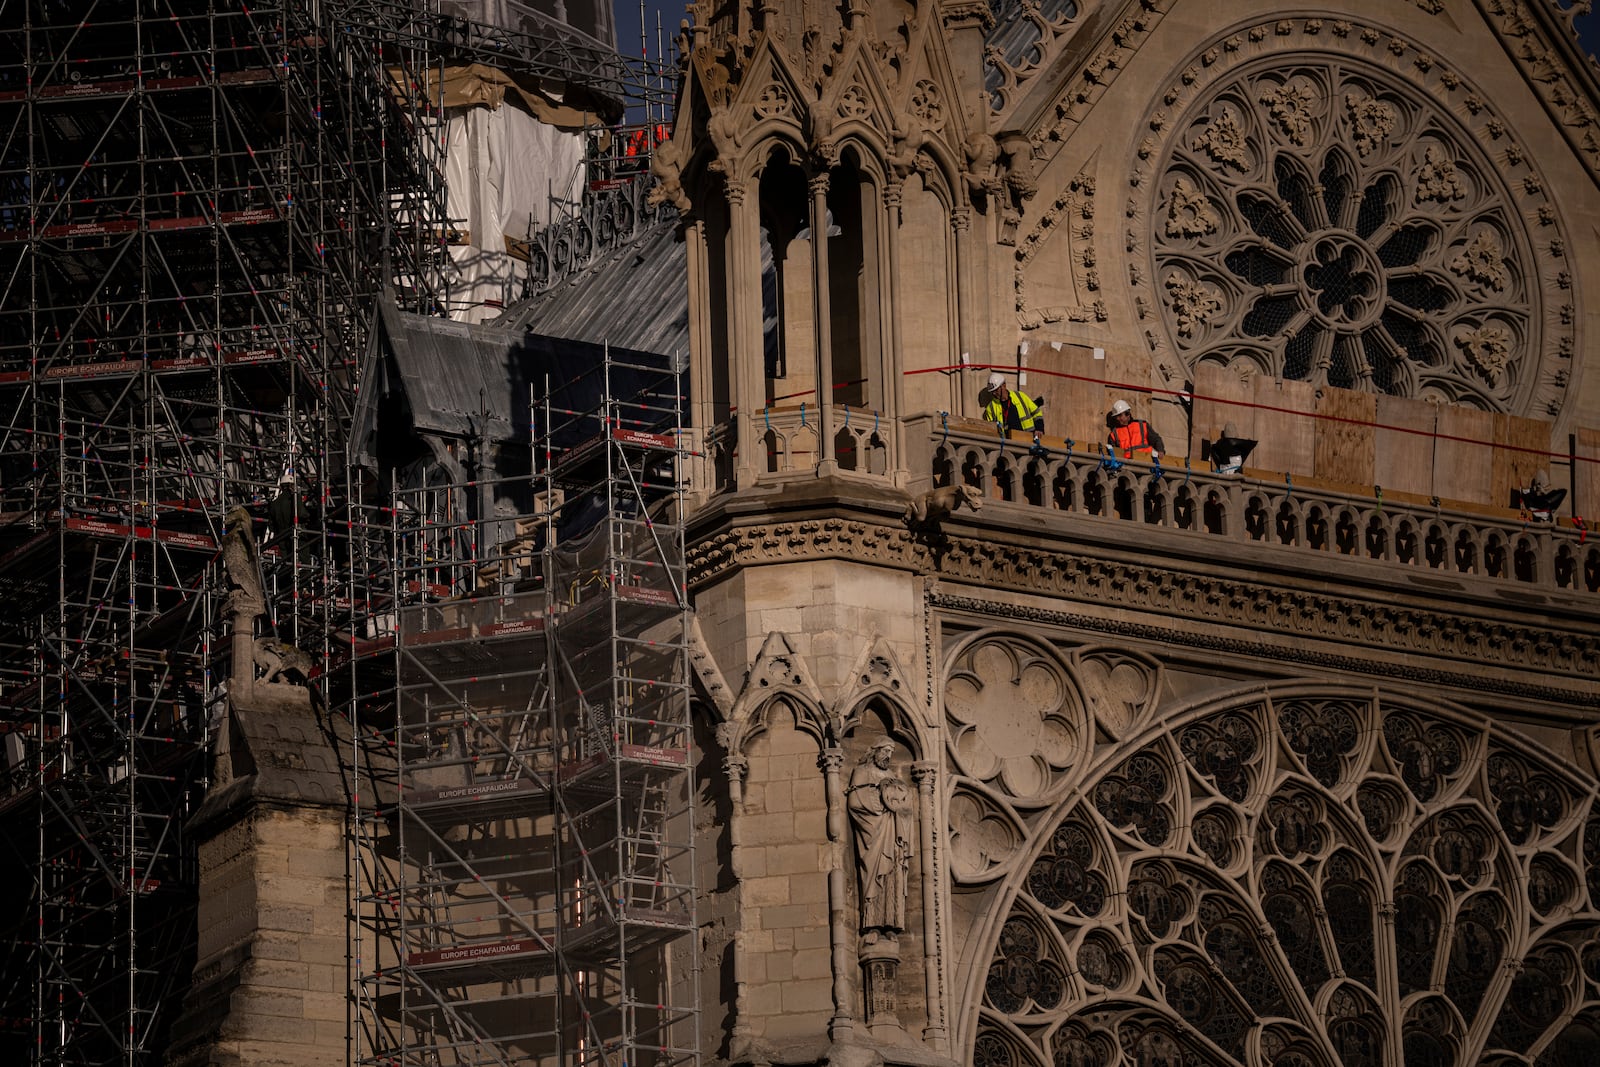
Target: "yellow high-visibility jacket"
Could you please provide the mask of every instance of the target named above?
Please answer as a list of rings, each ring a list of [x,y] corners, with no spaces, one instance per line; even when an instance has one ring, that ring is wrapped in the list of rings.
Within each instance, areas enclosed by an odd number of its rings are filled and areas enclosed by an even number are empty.
[[[1005,424],[1007,429],[1034,430],[1043,430],[1043,420],[1039,406],[1033,399],[1018,390],[1013,389],[1008,392],[1005,403],[997,398],[990,399],[985,407],[983,416],[986,420]]]

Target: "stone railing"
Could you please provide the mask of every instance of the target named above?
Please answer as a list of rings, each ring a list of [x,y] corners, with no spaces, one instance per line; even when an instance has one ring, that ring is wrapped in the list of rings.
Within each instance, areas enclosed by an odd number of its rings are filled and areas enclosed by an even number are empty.
[[[756,477],[815,471],[822,457],[820,413],[815,406],[794,404],[760,409],[751,420],[750,428],[755,448],[753,463]],[[894,440],[890,425],[875,412],[858,407],[836,404],[829,412],[833,433],[835,462],[840,470],[883,476],[889,470]],[[714,495],[736,488],[736,469],[740,452],[734,420],[727,420],[703,429],[685,430],[686,449],[690,452],[689,474],[691,486]]]
[[[1530,521],[1517,512],[1381,492],[1379,486],[1365,494],[1249,469],[1242,475],[1217,475],[1205,463],[1149,464],[1106,457],[1097,443],[1065,449],[1062,438],[1047,439],[1048,456],[1031,457],[1026,436],[1017,434],[1004,441],[986,424],[935,416],[911,420],[906,437],[912,451],[926,446],[926,455],[910,457],[912,471],[930,473],[934,486],[961,482],[981,490],[985,498],[1078,515],[1193,532],[1249,544],[1272,545],[1441,572],[1515,581],[1554,590],[1600,592],[1600,536],[1592,539],[1570,519],[1552,523]]]

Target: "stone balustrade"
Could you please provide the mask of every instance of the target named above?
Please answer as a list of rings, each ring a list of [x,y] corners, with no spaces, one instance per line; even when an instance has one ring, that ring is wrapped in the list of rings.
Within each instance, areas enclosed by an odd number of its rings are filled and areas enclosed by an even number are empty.
[[[1003,441],[989,424],[938,416],[913,419],[907,429],[908,450],[927,449],[925,456],[910,456],[912,471],[930,473],[935,486],[962,482],[982,490],[985,498],[1096,519],[1138,523],[1250,543],[1523,583],[1552,590],[1600,592],[1600,537],[1592,539],[1571,519],[1536,523],[1519,512],[1383,492],[1381,487],[1338,487],[1247,468],[1243,475],[1218,475],[1205,463],[1167,459],[1156,465],[1105,456],[1100,445],[1047,437],[1048,457],[1031,457],[1027,435],[1015,434]]]

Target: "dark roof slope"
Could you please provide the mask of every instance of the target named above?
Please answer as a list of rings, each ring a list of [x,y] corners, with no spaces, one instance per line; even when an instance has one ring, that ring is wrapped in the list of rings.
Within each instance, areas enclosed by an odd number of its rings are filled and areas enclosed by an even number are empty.
[[[545,291],[512,305],[495,323],[514,332],[583,341],[686,359],[689,345],[686,250],[676,231],[675,213],[646,225],[636,239],[593,261],[588,267]]]

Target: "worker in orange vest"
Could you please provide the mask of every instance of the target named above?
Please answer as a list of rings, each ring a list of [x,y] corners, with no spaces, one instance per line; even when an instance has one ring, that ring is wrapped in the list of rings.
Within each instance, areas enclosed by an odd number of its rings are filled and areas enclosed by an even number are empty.
[[[1158,461],[1165,449],[1162,439],[1146,420],[1133,418],[1130,405],[1125,400],[1117,400],[1108,413],[1109,434],[1107,440],[1122,458],[1131,460],[1135,459],[1148,462]]]

